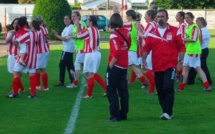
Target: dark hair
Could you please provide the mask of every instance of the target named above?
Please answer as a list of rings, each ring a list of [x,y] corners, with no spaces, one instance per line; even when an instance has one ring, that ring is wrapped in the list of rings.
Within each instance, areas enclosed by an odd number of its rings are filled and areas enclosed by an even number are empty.
[[[121,28],[123,25],[123,21],[119,13],[115,13],[111,16],[110,21],[110,27],[114,29],[117,28]]]
[[[159,9],[157,12],[157,13],[162,12],[164,12],[165,13],[167,18],[168,18],[168,13],[166,9]]]
[[[90,15],[88,19],[88,20],[92,22],[93,26],[98,27],[97,21],[97,17],[94,15]]]
[[[17,22],[18,20],[18,18],[15,18],[12,22],[12,23],[6,26],[8,32],[9,31],[15,29],[13,26],[16,20]]]
[[[185,13],[182,11],[178,12],[179,15],[180,13],[181,18],[182,16],[184,20],[185,16]]]
[[[21,16],[23,17],[18,18],[18,25],[16,28],[16,32],[18,30],[18,26],[23,27],[24,26],[26,25],[29,29],[28,21],[27,23],[27,18],[25,16]]]
[[[196,20],[196,21],[199,20],[200,20],[204,27],[208,26],[207,25],[207,21],[202,17],[198,17]]]
[[[190,16],[192,20],[193,19],[195,18],[193,14],[191,12],[187,12],[186,15]]]
[[[154,10],[147,10],[146,13],[149,17],[150,16],[152,20],[154,20],[156,16],[156,11]]]
[[[134,10],[130,9],[131,10],[126,11],[126,15],[128,16],[132,16],[130,17],[134,20],[136,20],[136,12]]]
[[[136,21],[141,21],[142,16],[143,15],[138,12],[136,12]]]
[[[33,20],[38,21],[40,25],[43,23],[43,20],[41,16],[38,15],[34,17]]]
[[[74,24],[71,18],[71,15],[66,15],[63,17],[67,17],[71,20],[71,24]]]
[[[71,13],[75,13],[79,18],[79,21],[81,19],[81,15],[79,11],[74,11]]]
[[[27,20],[28,19],[24,16],[23,16],[19,18],[18,20],[18,24],[21,28],[22,27],[26,25],[29,27]]]
[[[40,23],[38,21],[34,20],[31,22],[31,24],[34,28],[34,29],[39,31],[40,29]]]

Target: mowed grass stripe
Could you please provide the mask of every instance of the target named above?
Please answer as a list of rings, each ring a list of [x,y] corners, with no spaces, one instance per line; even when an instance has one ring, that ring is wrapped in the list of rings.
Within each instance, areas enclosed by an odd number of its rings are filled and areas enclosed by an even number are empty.
[[[85,88],[84,85],[86,82],[85,78],[82,78],[81,85],[79,86],[81,86],[78,93],[74,104],[71,111],[72,111],[68,122],[67,125],[66,129],[65,130],[64,134],[72,134],[74,130],[76,122],[77,116],[78,118],[79,109],[81,102],[83,94]]]

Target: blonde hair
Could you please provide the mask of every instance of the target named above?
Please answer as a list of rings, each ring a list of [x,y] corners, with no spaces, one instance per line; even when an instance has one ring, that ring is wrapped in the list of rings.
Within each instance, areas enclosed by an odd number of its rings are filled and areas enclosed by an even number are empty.
[[[197,20],[201,21],[201,22],[205,28],[207,25],[207,24],[206,20],[202,17],[198,17],[196,20],[197,22]]]

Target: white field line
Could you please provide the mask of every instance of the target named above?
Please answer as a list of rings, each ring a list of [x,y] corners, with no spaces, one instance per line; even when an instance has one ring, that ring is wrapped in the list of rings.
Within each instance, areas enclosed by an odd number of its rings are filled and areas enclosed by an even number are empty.
[[[72,110],[70,117],[69,122],[68,120],[67,127],[66,126],[65,130],[64,134],[72,134],[74,130],[76,122],[77,116],[78,118],[79,109],[83,94],[85,86],[84,88],[84,85],[86,81],[82,76],[81,86],[79,91],[76,97],[76,100],[73,106],[71,112]]]

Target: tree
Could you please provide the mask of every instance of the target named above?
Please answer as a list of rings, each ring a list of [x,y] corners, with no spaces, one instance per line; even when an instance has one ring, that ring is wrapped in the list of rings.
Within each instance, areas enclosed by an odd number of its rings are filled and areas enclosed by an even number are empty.
[[[64,22],[64,16],[67,15],[71,15],[71,9],[69,5],[67,0],[36,0],[36,3],[33,12],[33,16],[40,15],[45,20],[47,28],[48,28],[49,32],[50,33],[51,33],[51,30],[55,29],[56,30],[60,33],[64,28],[65,27]],[[54,36],[51,34],[50,34],[49,35],[49,39],[54,39]]]
[[[21,4],[33,4],[37,1],[35,0],[18,0],[18,3]]]
[[[215,8],[215,1],[213,0],[156,0],[155,4],[156,4],[157,7],[161,7],[167,9],[178,9],[182,8],[187,9],[196,9],[211,8]]]
[[[0,0],[0,3],[10,3],[13,4],[11,3],[16,4],[18,3],[18,0]]]

